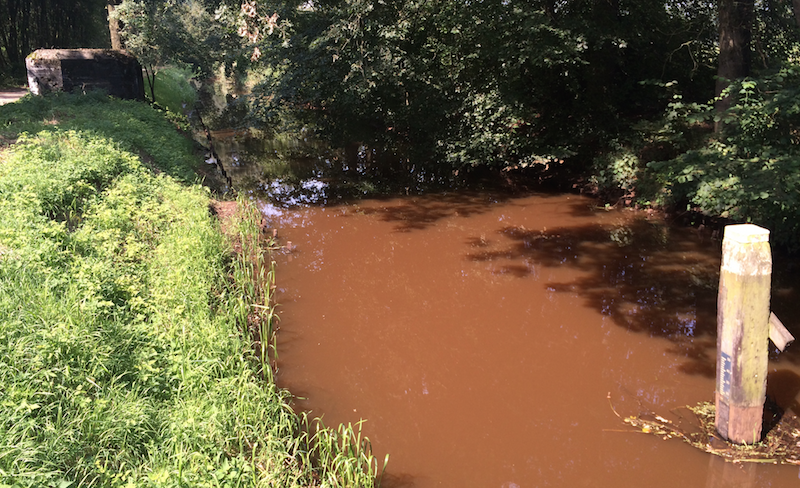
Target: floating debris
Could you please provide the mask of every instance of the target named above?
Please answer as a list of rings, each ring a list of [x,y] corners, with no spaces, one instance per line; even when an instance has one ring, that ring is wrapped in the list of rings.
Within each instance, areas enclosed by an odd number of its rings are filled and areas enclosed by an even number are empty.
[[[739,463],[743,462],[800,465],[800,420],[793,412],[788,411],[777,414],[775,422],[760,442],[747,445],[733,444],[724,439],[715,430],[715,407],[713,403],[705,402],[692,407],[686,406],[672,411],[679,419],[688,421],[688,425],[673,421],[651,412],[642,413],[634,416],[622,417],[611,403],[610,392],[608,397],[611,408],[615,415],[635,430],[631,431],[658,436],[664,440],[678,438],[700,450],[721,457],[730,462]],[[693,419],[682,414],[683,411],[691,412]]]

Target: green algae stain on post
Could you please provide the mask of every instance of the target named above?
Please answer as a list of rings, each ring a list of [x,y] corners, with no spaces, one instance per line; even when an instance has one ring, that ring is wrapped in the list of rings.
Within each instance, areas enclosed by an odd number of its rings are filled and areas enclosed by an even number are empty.
[[[760,440],[766,389],[770,308],[770,294],[772,262],[768,230],[751,224],[726,226],[724,233],[718,302],[717,335],[716,429],[726,439],[735,443],[753,444]]]

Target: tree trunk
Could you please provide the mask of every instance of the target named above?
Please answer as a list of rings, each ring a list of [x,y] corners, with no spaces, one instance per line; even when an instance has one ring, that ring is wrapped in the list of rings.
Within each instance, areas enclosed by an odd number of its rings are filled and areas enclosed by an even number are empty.
[[[797,26],[800,27],[800,0],[792,0],[792,4],[793,10],[794,15]]]
[[[148,69],[147,65],[144,66],[144,70],[149,86],[151,94],[151,103],[156,103],[156,100],[154,91],[156,72],[155,66],[151,64]]]
[[[27,55],[31,49],[31,44],[29,39],[31,27],[30,22],[31,6],[23,6],[22,11],[20,28],[19,29],[19,41],[21,48],[21,53],[24,58]]]
[[[751,61],[750,50],[754,12],[754,0],[718,0],[719,46],[718,68],[715,95],[719,96],[731,81],[743,78],[749,75]],[[733,102],[733,94],[717,101],[715,107],[718,114],[726,111]],[[724,124],[720,121],[715,124],[715,131],[718,132],[722,130]]]
[[[8,9],[9,17],[7,37],[8,40],[6,48],[7,49],[6,53],[12,66],[19,64],[24,55],[20,55],[20,49],[18,32],[19,24],[18,26],[19,18],[18,2],[14,0],[10,0],[8,3]]]
[[[122,48],[121,40],[119,32],[119,21],[114,15],[115,4],[109,2],[107,5],[108,15],[108,19],[110,35],[111,46],[113,50],[121,50]]]

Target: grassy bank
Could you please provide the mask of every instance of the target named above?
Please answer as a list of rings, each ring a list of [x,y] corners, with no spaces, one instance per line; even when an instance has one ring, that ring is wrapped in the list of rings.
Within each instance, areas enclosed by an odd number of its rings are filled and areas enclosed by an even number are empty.
[[[269,353],[275,317],[269,300],[275,273],[256,224],[261,216],[243,201],[228,227],[235,244],[224,237],[209,211],[210,193],[195,183],[193,148],[162,115],[143,104],[110,100],[101,96],[30,97],[0,108],[0,142],[7,146],[0,154],[0,455],[0,486],[176,486],[372,486],[378,466],[353,428],[321,429],[289,408],[290,396],[272,383]]]

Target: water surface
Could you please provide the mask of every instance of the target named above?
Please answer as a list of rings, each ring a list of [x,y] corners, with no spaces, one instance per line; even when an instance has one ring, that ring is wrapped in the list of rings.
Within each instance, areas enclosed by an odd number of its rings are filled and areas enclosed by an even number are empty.
[[[797,467],[730,465],[675,440],[665,441],[627,429],[611,408],[623,416],[653,411],[678,421],[690,413],[673,409],[714,399],[716,290],[720,243],[707,233],[693,229],[677,229],[648,214],[598,208],[593,200],[573,195],[537,195],[517,197],[479,193],[452,193],[289,210],[266,206],[265,212],[290,248],[279,256],[279,300],[281,307],[279,383],[301,397],[298,408],[312,411],[330,425],[367,419],[364,428],[379,458],[392,454],[383,487],[449,487],[646,486],[650,487],[793,486],[799,481]],[[771,363],[771,387],[781,392],[783,405],[791,405],[800,386],[796,355]],[[778,283],[772,307],[791,330],[797,323],[793,305],[800,297],[794,287]]]

